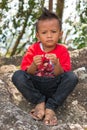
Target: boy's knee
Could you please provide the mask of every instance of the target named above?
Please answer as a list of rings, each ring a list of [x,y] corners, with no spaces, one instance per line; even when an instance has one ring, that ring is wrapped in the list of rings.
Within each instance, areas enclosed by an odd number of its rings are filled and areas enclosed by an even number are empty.
[[[72,82],[78,83],[78,78],[75,73],[71,71],[72,72],[67,72],[66,75],[68,79]]]
[[[24,74],[22,70],[19,70],[15,72],[14,73],[12,77],[12,82],[14,83],[20,80],[22,81],[22,80],[24,76],[23,77]]]

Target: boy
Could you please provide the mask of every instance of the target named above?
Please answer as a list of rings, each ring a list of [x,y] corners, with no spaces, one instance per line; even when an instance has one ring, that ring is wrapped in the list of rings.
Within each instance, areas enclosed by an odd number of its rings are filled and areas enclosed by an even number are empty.
[[[24,56],[21,65],[21,69],[14,73],[12,80],[15,85],[17,88],[23,95],[26,99],[32,103],[36,103],[36,106],[30,113],[33,119],[38,120],[43,120],[46,125],[51,125],[49,126],[57,125],[58,121],[56,116],[55,111],[58,107],[58,106],[62,105],[65,100],[70,93],[72,92],[76,85],[78,81],[78,80],[74,73],[69,70],[71,70],[70,57],[68,52],[66,48],[62,45],[58,43],[58,41],[62,36],[60,21],[59,19],[54,13],[50,12],[46,9],[45,8],[42,14],[38,19],[37,23],[36,24],[36,36],[38,40],[36,43],[31,45]]]

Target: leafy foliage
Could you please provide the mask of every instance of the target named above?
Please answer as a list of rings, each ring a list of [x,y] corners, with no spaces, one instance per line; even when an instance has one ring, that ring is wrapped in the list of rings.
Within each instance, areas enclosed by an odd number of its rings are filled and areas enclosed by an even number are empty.
[[[35,30],[34,26],[37,18],[40,14],[41,12],[41,10],[44,4],[44,0],[39,0],[35,1],[31,0],[23,1],[25,0],[16,0],[16,3],[15,0],[12,0],[8,2],[7,0],[2,0],[2,2],[0,4],[0,9],[1,15],[0,20],[1,18],[0,27],[0,47],[2,47],[5,51],[4,55],[5,53],[7,56],[8,52],[11,52],[13,48],[17,50],[15,50],[18,54],[18,50],[17,49],[21,48],[22,54],[24,50],[23,47],[27,45],[25,44],[31,44],[29,43],[35,42]],[[16,43],[16,47],[15,45]]]
[[[67,19],[66,23],[67,22],[68,22],[70,26],[74,27],[73,28],[73,34],[72,43],[74,48],[78,48],[79,49],[87,46],[87,1],[85,0],[80,0],[77,2],[76,9],[77,13],[74,19],[74,20]]]
[[[43,6],[45,1],[43,0],[9,0],[1,0],[0,3],[0,51],[1,53],[3,48],[4,53],[2,54],[6,55],[23,54],[25,51],[26,46],[33,43],[37,40],[35,36],[35,25],[37,17],[41,14]],[[87,46],[87,0],[78,0],[76,8],[77,13],[74,19],[70,19],[71,15],[66,21],[73,28],[68,28],[66,35],[68,36],[70,33],[71,32],[72,32],[74,37],[72,38],[71,38],[73,46],[76,48],[81,48]],[[58,0],[57,1],[58,3]],[[63,1],[64,3],[64,0]]]

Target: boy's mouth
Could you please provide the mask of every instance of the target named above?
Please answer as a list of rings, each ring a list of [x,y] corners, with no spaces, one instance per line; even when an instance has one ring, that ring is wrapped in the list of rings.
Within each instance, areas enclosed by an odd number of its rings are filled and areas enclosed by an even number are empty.
[[[54,41],[52,40],[47,40],[48,43],[52,43]]]

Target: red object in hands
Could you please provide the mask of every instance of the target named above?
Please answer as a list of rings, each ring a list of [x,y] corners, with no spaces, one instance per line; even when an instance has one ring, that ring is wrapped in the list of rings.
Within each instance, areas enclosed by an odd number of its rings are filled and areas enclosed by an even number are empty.
[[[42,61],[41,65],[38,66],[38,69],[36,75],[39,76],[53,77],[54,77],[54,72],[53,74],[54,68],[52,64],[51,64],[49,59],[44,56],[42,57]]]

